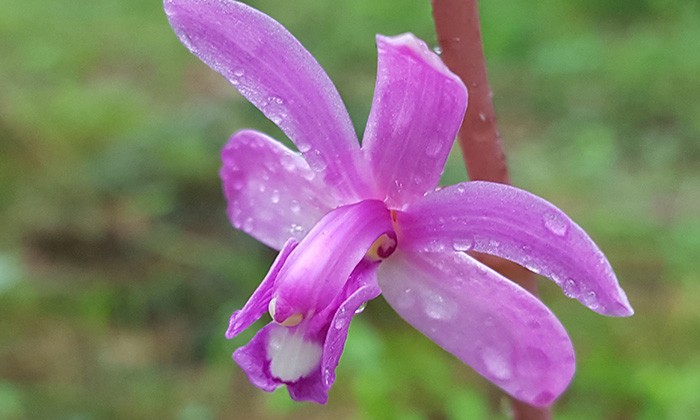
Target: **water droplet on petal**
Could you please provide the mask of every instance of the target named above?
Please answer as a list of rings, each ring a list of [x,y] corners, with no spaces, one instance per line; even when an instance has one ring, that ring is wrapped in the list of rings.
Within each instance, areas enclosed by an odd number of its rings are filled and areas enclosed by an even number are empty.
[[[570,298],[574,298],[578,293],[578,286],[575,280],[571,279],[567,279],[562,285],[562,289],[565,295]]]
[[[274,204],[275,204],[279,203],[280,199],[280,194],[279,190],[273,190],[270,197],[270,201]]]
[[[291,200],[290,205],[290,210],[294,213],[299,213],[301,210],[301,206],[298,200]]]
[[[433,141],[428,143],[428,145],[425,150],[426,154],[430,157],[436,157],[442,149],[441,144],[442,143],[435,141]]]
[[[305,153],[309,151],[311,149],[311,145],[307,143],[299,142],[297,145],[298,149],[301,153]]]
[[[345,324],[345,319],[341,317],[341,318],[336,319],[335,323],[334,324],[335,329],[339,329],[338,330],[342,329]]]
[[[589,291],[584,295],[583,302],[585,305],[591,308],[594,308],[598,306],[598,301],[597,294],[593,291]]]
[[[507,355],[502,354],[502,351],[494,348],[486,347],[481,350],[481,358],[488,374],[493,378],[499,380],[506,380],[512,378],[512,368],[511,363],[508,359]]]
[[[407,287],[402,294],[398,296],[397,304],[400,308],[409,309],[413,307],[415,303],[415,298],[413,289]]]
[[[243,76],[245,73],[246,72],[242,69],[236,69],[238,70],[234,70],[233,74],[234,76],[239,78]]]
[[[567,232],[569,227],[567,222],[560,214],[552,212],[547,212],[543,217],[544,224],[548,231],[558,236],[564,236]]]
[[[253,230],[253,226],[254,222],[253,218],[249,217],[247,218],[246,218],[241,227],[241,228],[244,232],[249,233]]]
[[[367,306],[367,302],[363,302],[355,311],[355,314],[359,314],[363,312]]]
[[[304,231],[304,228],[300,225],[296,224],[292,224],[290,229],[290,233],[293,235],[300,234]]]
[[[450,300],[436,293],[431,293],[424,297],[423,303],[425,312],[428,317],[437,320],[449,320],[453,318],[457,311],[457,305]]]
[[[284,154],[281,158],[281,163],[282,167],[288,171],[293,171],[296,167],[296,163],[294,159],[291,155]]]
[[[438,55],[441,55],[443,51],[441,47],[439,46],[434,46],[433,49],[434,53]]]
[[[453,240],[453,248],[455,251],[459,251],[463,252],[471,250],[474,246],[474,244],[472,240],[468,238],[459,238]]]
[[[325,368],[323,374],[323,380],[324,384],[327,388],[331,386],[334,379],[333,376],[334,376],[332,371],[328,368]]]

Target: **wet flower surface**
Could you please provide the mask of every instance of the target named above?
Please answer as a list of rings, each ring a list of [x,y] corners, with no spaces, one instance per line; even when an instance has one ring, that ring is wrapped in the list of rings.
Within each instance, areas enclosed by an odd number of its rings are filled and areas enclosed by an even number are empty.
[[[538,299],[466,253],[473,250],[509,259],[555,281],[569,297],[604,315],[629,316],[633,311],[606,258],[583,230],[552,204],[518,188],[486,182],[467,182],[441,189],[437,185],[467,105],[467,90],[462,83],[423,42],[408,34],[392,37],[377,36],[378,66],[375,94],[361,147],[337,90],[319,64],[285,28],[266,15],[239,2],[224,0],[165,0],[165,10],[180,40],[198,57],[221,74],[290,138],[298,152],[257,131],[236,132],[224,149],[221,173],[232,225],[280,252],[267,276],[243,308],[233,313],[226,336],[232,339],[268,311],[273,319],[246,345],[234,351],[234,360],[244,369],[252,383],[267,392],[286,384],[292,399],[326,402],[353,316],[364,308],[365,302],[381,295],[407,322],[514,397],[537,406],[549,405],[568,386],[576,366],[570,339],[559,321]]]

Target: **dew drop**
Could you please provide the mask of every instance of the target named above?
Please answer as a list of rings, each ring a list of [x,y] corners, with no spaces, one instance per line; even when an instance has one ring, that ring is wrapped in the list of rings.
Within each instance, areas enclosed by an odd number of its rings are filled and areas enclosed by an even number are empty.
[[[426,153],[429,157],[435,157],[438,155],[442,148],[440,142],[434,141],[433,141],[428,144],[425,151]]]
[[[424,298],[423,304],[426,315],[430,318],[437,320],[449,320],[453,318],[457,311],[457,306],[451,301],[436,293],[430,293]]]
[[[244,76],[245,72],[243,69],[236,69],[238,70],[234,70],[233,75],[238,78]]]
[[[409,309],[413,307],[415,303],[415,298],[413,289],[407,287],[403,292],[403,293],[398,296],[397,304],[400,308]]]
[[[568,223],[562,216],[557,213],[551,212],[547,212],[543,217],[544,224],[547,230],[554,234],[558,236],[563,236],[567,233],[568,229]]]
[[[241,227],[242,230],[247,233],[251,232],[253,228],[254,220],[250,217],[249,217],[245,219]]]
[[[423,250],[426,252],[440,252],[444,251],[446,247],[444,243],[438,239],[432,239],[424,246]]]
[[[480,121],[485,122],[487,120],[486,115],[485,113],[481,112],[479,112],[478,115]]]
[[[270,197],[270,201],[274,204],[275,204],[279,203],[280,199],[280,194],[279,190],[273,190]]]
[[[300,141],[297,145],[298,148],[301,153],[305,153],[309,151],[311,149],[311,145],[307,143],[301,142]]]
[[[578,291],[578,286],[575,280],[571,279],[568,279],[563,283],[562,288],[563,291],[566,296],[570,298],[574,298],[577,295]]]
[[[597,295],[594,291],[590,291],[585,294],[583,303],[587,306],[593,308],[598,306],[598,300]]]
[[[345,319],[343,318],[337,318],[334,324],[334,328],[339,330],[343,328],[345,324]]]
[[[500,351],[496,349],[488,347],[486,347],[481,350],[481,358],[488,373],[492,377],[498,380],[506,380],[512,378],[512,369],[511,364],[507,357]]]
[[[334,379],[333,377],[333,373],[330,368],[325,368],[323,374],[323,380],[324,384],[327,388],[331,386]]]
[[[296,214],[300,212],[301,210],[301,206],[298,200],[291,200],[290,205],[290,210],[294,213]]]
[[[304,230],[304,228],[300,225],[296,224],[292,224],[290,228],[290,233],[293,235],[299,234],[303,232]]]
[[[363,312],[367,306],[367,302],[363,302],[355,311],[355,314],[359,314]]]
[[[434,46],[433,49],[434,53],[438,55],[441,55],[443,51],[441,47],[439,46]]]
[[[296,168],[296,163],[293,157],[289,155],[285,154],[281,156],[281,164],[284,169],[291,172],[292,171]]]
[[[457,239],[454,239],[453,244],[453,248],[455,251],[459,251],[463,252],[471,250],[474,246],[474,244],[472,240],[467,238],[461,238]]]

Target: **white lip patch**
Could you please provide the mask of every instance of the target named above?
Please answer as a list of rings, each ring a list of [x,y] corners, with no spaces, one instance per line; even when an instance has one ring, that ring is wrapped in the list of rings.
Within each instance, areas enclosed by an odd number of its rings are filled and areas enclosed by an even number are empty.
[[[269,333],[267,348],[267,354],[270,361],[270,370],[272,375],[285,382],[292,382],[296,381],[302,377],[307,376],[318,366],[321,360],[322,352],[322,347],[318,344],[304,339],[304,331],[300,328],[292,331],[288,328],[281,326],[275,326]]]

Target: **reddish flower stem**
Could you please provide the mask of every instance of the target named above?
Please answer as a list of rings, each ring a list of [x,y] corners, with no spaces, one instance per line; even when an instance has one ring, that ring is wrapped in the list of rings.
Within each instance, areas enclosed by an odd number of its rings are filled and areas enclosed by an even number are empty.
[[[459,132],[459,140],[470,180],[482,180],[510,184],[507,165],[496,120],[491,91],[488,81],[481,34],[477,0],[432,0],[433,13],[439,45],[442,50],[442,58],[449,68],[463,80],[469,91],[469,104],[466,115]],[[522,286],[536,296],[537,288],[534,275],[527,270],[509,261],[483,254],[477,256],[480,260]],[[517,420],[538,420],[551,418],[551,411],[547,408],[537,408],[511,398],[513,417]]]

